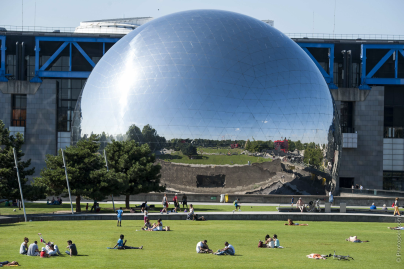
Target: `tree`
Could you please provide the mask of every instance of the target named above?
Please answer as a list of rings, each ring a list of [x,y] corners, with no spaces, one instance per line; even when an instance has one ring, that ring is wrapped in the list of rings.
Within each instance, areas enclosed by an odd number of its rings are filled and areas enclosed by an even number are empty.
[[[294,151],[296,149],[296,145],[295,142],[294,142],[290,140],[287,142],[289,142],[288,145],[288,150],[290,151]]]
[[[15,167],[15,163],[13,151],[13,148],[15,148],[22,190],[24,195],[24,199],[33,200],[41,199],[45,197],[41,191],[41,188],[37,188],[30,185],[26,184],[28,180],[27,176],[32,176],[35,171],[35,167],[29,168],[31,165],[31,160],[21,161],[25,154],[22,152],[21,148],[24,143],[24,139],[22,134],[18,133],[14,136],[10,136],[9,130],[5,127],[4,123],[0,119],[0,191],[0,198],[12,199],[12,200],[21,198],[20,193],[18,179]]]
[[[309,164],[314,166],[318,168],[319,166],[320,168],[323,158],[322,150],[314,148],[307,148],[304,153],[304,156],[303,161],[307,164]]]
[[[144,142],[143,135],[139,127],[138,127],[134,124],[130,126],[129,129],[126,134],[128,139],[131,140],[133,140],[139,143],[140,143]]]
[[[299,151],[304,149],[303,145],[300,140],[299,140],[295,142],[296,149],[300,150]]]
[[[197,148],[190,143],[183,143],[182,145],[181,143],[180,149],[183,155],[189,156],[187,157],[189,158],[193,155],[197,155]]]
[[[125,194],[126,208],[129,208],[129,197],[134,194],[152,192],[150,191],[160,192],[165,190],[165,187],[159,185],[160,181],[160,173],[161,167],[159,164],[155,164],[155,155],[151,153],[149,145],[145,144],[140,145],[136,142],[132,140],[127,141],[114,141],[106,146],[106,153],[108,160],[108,165],[110,170],[124,175],[128,183],[128,188],[121,192],[124,196]]]
[[[102,200],[111,194],[119,194],[123,189],[127,188],[128,183],[125,179],[124,175],[113,172],[107,172],[103,156],[98,153],[99,147],[99,139],[96,135],[92,135],[87,139],[79,140],[76,145],[68,147],[64,150],[71,194],[76,196],[76,213],[81,211],[80,201],[81,197],[87,197],[96,200]],[[38,186],[46,187],[46,194],[51,195],[57,195],[63,192],[67,192],[67,187],[61,151],[59,151],[57,156],[49,155],[46,156],[46,168],[41,171],[40,177],[36,178],[34,184]]]

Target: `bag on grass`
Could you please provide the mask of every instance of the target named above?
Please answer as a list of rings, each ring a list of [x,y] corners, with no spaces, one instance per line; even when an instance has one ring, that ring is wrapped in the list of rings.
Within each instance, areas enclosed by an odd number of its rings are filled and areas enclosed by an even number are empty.
[[[259,239],[258,248],[262,248],[263,244],[264,243],[260,240]]]
[[[165,230],[168,231],[170,231],[170,226],[166,226]]]

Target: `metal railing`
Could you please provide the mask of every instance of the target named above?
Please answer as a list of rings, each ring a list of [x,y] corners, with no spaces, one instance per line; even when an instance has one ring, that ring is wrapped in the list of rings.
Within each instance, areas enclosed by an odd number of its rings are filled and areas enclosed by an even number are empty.
[[[327,39],[362,39],[367,40],[365,39],[372,40],[404,40],[404,35],[400,35],[378,34],[338,34],[318,33],[285,33],[288,37],[293,38],[306,38]]]
[[[329,39],[358,39],[381,40],[404,40],[404,35],[375,34],[340,34],[318,33],[285,33],[288,37],[293,38],[306,38]],[[4,25],[0,25],[0,34],[2,27],[8,31],[21,31],[44,32],[53,32],[57,31],[62,33],[73,33],[76,28],[74,27],[57,27],[35,26],[24,26]],[[128,30],[125,28],[115,28],[114,33],[120,34],[118,33],[126,34]],[[93,29],[89,28],[85,30],[94,33],[99,33],[99,30],[96,28]]]
[[[102,30],[108,29],[109,30],[108,34],[128,34],[128,28],[112,27],[103,27],[85,28],[81,28],[76,32],[75,32],[76,28],[74,27],[55,27],[33,26],[20,26],[4,25],[0,25],[0,33],[17,31],[20,32],[24,31],[27,32],[41,32],[60,33],[78,33],[85,34],[87,33],[102,34],[106,32]],[[3,30],[6,29],[6,31]]]
[[[340,193],[346,193],[353,194],[370,196],[391,197],[404,197],[404,191],[387,190],[377,189],[358,189],[344,188],[340,188]]]

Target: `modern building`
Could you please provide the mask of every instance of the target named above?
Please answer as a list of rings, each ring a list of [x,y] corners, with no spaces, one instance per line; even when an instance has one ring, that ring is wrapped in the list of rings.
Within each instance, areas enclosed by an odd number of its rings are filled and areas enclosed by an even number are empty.
[[[305,35],[289,35],[312,59],[319,69],[330,89],[340,113],[340,119],[343,136],[343,149],[340,158],[339,187],[349,187],[353,184],[359,184],[367,188],[404,190],[404,136],[403,131],[404,121],[404,36]],[[46,154],[56,154],[57,150],[70,144],[72,114],[79,95],[91,71],[104,54],[124,35],[107,32],[92,33],[82,32],[89,27],[85,25],[75,32],[52,31],[20,31],[0,30],[0,118],[12,133],[20,132],[24,134],[25,142],[23,149],[27,158],[31,159],[37,175],[43,167]],[[104,23],[99,20],[98,28],[104,28]],[[97,27],[97,23],[90,23],[90,28]]]

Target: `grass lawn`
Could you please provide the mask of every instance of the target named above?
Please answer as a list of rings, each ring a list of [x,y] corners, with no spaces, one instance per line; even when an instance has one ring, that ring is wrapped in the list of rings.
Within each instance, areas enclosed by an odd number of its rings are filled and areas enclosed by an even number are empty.
[[[291,227],[283,225],[284,221],[209,221],[203,222],[181,221],[163,221],[164,225],[172,227],[170,232],[153,232],[137,231],[142,225],[142,221],[128,221],[122,220],[123,227],[116,227],[116,221],[84,221],[34,222],[0,225],[0,261],[18,261],[22,268],[269,268],[403,268],[403,261],[396,263],[398,232],[389,230],[385,227],[396,225],[389,223],[308,222],[309,226]],[[76,245],[80,256],[70,257],[65,254],[45,259],[17,254],[25,235],[29,238],[31,243],[40,238],[36,234],[40,232],[46,240],[52,241],[59,245],[62,252],[65,248],[67,240],[71,239]],[[235,247],[236,256],[218,256],[207,254],[197,254],[195,250],[197,242],[207,238],[209,247],[215,251],[222,247],[226,240]],[[266,233],[272,235],[276,233],[284,249],[257,249],[258,239],[263,239]],[[335,249],[339,255],[351,255],[356,260],[350,261],[340,261],[329,258],[325,260],[313,260],[305,257],[311,253],[329,254],[334,252]],[[105,248],[115,246],[120,234],[124,234],[128,246],[144,246],[144,250],[110,250]],[[369,240],[372,242],[362,244],[346,242],[345,237],[356,235],[363,240]]]
[[[235,152],[239,154],[244,151],[244,149],[238,148],[230,149],[232,148],[218,148],[214,147],[212,148],[202,147],[198,147],[197,150],[198,152],[209,153],[222,153],[227,154],[229,152],[233,153]]]
[[[185,156],[180,152],[175,152],[171,154],[165,154],[157,156],[163,160],[172,162],[177,163],[194,164],[215,165],[227,165],[240,164],[247,165],[249,160],[252,163],[256,163],[269,162],[273,160],[269,158],[258,157],[245,155],[198,155],[195,159],[190,159],[186,156]]]
[[[40,214],[51,213],[61,211],[70,211],[70,204],[66,201],[61,205],[47,205],[43,203],[26,203],[25,205],[27,214]],[[225,205],[195,205],[194,207],[197,212],[229,212],[235,209],[231,202]],[[0,206],[0,215],[23,215],[23,210],[19,210],[15,207],[5,207],[3,202]],[[243,211],[276,211],[276,206],[244,206],[241,204]],[[100,203],[101,213],[114,213],[112,204],[104,204]],[[149,210],[149,213],[158,212],[162,209],[162,205],[154,205],[157,207],[153,210],[154,209]],[[85,212],[86,203],[81,203],[82,212]],[[124,204],[115,204],[117,210],[120,206],[124,207]],[[130,204],[130,207],[134,207],[140,204]],[[75,203],[73,203],[74,212],[76,207]],[[169,209],[174,208],[171,203]],[[89,209],[91,209],[92,204],[89,204]],[[131,211],[125,209],[125,213]],[[16,208],[16,212],[12,211]]]

